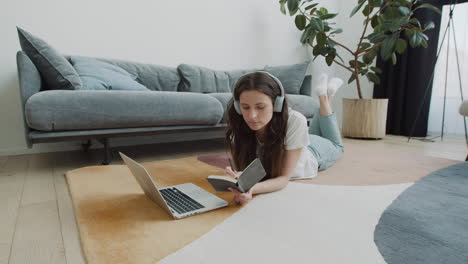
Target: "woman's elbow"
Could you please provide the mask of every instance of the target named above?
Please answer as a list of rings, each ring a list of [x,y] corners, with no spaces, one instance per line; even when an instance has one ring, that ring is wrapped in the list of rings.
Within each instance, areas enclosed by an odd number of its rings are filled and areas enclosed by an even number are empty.
[[[286,188],[289,183],[289,177],[287,176],[283,176],[281,182],[280,186],[280,190]]]

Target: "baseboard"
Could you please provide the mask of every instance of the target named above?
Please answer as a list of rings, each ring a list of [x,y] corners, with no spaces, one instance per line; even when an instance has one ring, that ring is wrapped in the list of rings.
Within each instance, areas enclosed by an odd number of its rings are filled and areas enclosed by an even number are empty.
[[[179,133],[155,135],[151,136],[141,136],[133,138],[110,138],[110,146],[113,147],[132,146],[141,145],[165,143],[187,141],[211,139],[220,138],[224,137],[224,132],[216,131],[210,131],[206,132]],[[82,150],[83,141],[69,141],[71,142],[45,143],[36,144],[31,148],[24,147],[20,148],[0,149],[0,156],[11,156],[33,154],[41,153],[58,152]],[[99,149],[104,148],[102,144],[95,142],[94,141],[90,149]]]

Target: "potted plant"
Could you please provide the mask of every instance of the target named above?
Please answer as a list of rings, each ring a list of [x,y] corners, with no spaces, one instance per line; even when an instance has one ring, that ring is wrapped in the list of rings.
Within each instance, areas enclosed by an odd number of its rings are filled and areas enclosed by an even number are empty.
[[[360,11],[364,18],[362,26],[362,32],[356,45],[352,47],[344,45],[336,40],[335,36],[343,31],[335,27],[331,20],[339,14],[330,12],[325,8],[321,7],[312,0],[279,0],[281,13],[286,15],[288,10],[290,16],[295,16],[295,25],[302,33],[300,40],[302,44],[311,45],[314,59],[322,55],[329,67],[335,63],[350,72],[348,84],[355,80],[359,99],[343,99],[343,119],[342,130],[343,136],[362,138],[382,138],[385,134],[385,130],[388,99],[363,99],[361,87],[360,77],[365,76],[372,82],[376,84],[380,83],[379,75],[382,71],[373,64],[379,54],[383,60],[391,60],[395,66],[397,60],[397,54],[401,54],[406,50],[408,43],[412,47],[427,47],[428,38],[424,31],[434,28],[434,23],[431,21],[422,26],[417,18],[413,16],[415,10],[422,8],[428,8],[440,13],[439,9],[429,4],[422,3],[418,0],[358,0],[357,4],[350,13],[350,18]],[[341,56],[342,52],[350,54],[352,59],[346,63]]]

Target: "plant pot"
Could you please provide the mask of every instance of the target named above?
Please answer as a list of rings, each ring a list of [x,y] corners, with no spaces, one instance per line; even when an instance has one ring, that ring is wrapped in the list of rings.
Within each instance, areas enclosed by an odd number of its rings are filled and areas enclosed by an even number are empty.
[[[342,135],[345,137],[372,139],[380,139],[385,136],[386,128],[387,111],[388,103],[388,99],[350,99],[344,98],[343,103]]]

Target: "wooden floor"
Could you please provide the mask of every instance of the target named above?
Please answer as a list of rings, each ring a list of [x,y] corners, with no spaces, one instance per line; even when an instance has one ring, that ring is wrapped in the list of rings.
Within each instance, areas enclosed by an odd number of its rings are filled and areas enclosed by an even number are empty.
[[[16,156],[0,157],[0,264],[10,263],[14,264],[21,263],[48,264],[61,263],[76,264],[85,262],[81,249],[72,206],[64,175],[66,171],[86,166],[99,165],[102,158],[102,150],[92,150],[87,153],[77,151]],[[116,150],[123,152],[139,161],[149,161],[178,158],[187,156],[221,152],[225,150],[223,140],[204,140],[199,141],[171,143],[119,148],[112,151],[113,164],[121,164],[117,156]],[[464,161],[467,153],[467,147],[464,138],[447,137],[444,141],[424,142],[412,139],[408,144],[406,137],[388,136],[384,139],[377,141],[363,141],[363,144],[381,144],[393,147],[412,148],[420,151],[421,155],[426,155]]]

